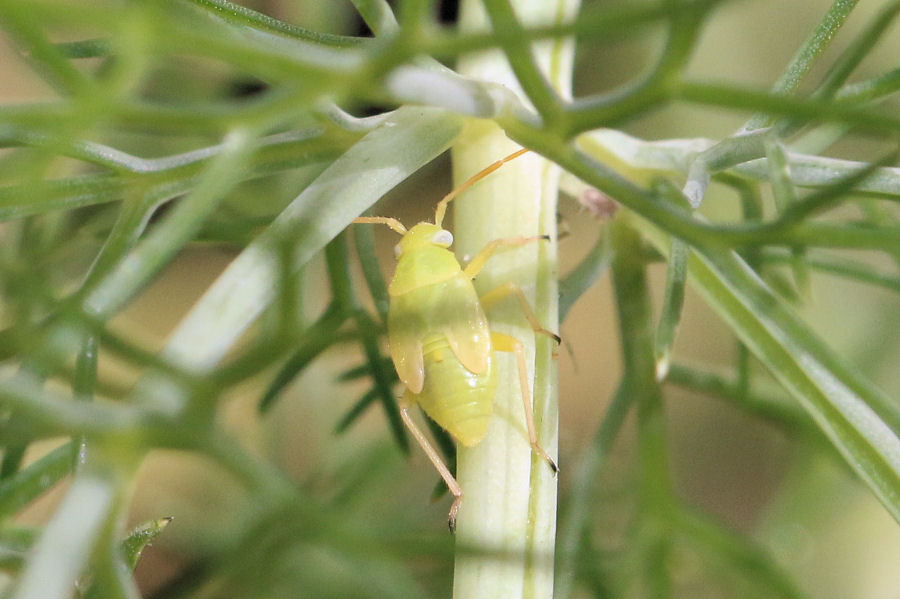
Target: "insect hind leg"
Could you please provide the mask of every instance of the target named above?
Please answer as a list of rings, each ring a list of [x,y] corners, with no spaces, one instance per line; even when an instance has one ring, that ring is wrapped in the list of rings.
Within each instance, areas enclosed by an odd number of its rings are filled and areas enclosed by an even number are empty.
[[[513,248],[523,246],[533,242],[550,240],[548,234],[528,237],[515,237],[496,239],[490,242],[470,260],[462,272],[470,279],[474,279],[483,268],[489,259],[499,250],[505,248]]]
[[[521,288],[513,283],[509,282],[486,293],[479,298],[480,303],[485,310],[498,303],[511,295],[515,297],[525,317],[536,334],[541,334],[551,338],[559,345],[562,339],[556,334],[544,328],[543,327],[531,307]]]
[[[462,488],[444,463],[437,451],[412,419],[409,413],[409,408],[415,401],[407,390],[400,402],[400,416],[406,427],[425,453],[446,484],[449,490],[454,496],[454,500],[451,506],[448,517],[448,525],[451,532],[455,532],[457,516],[463,496]]]
[[[523,344],[513,337],[501,333],[491,332],[491,338],[494,350],[515,354],[518,368],[521,390],[521,394],[525,416],[529,442],[533,451],[547,463],[555,474],[559,469],[556,463],[538,442],[535,424],[531,390],[528,381],[528,375]]]

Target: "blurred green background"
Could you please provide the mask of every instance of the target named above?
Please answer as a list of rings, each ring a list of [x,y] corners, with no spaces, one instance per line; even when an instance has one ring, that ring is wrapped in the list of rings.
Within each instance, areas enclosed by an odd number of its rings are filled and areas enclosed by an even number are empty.
[[[686,501],[767,546],[813,598],[889,599],[900,595],[900,530],[867,490],[822,450],[793,443],[785,431],[753,419],[724,404],[668,386],[666,392],[675,486]],[[372,410],[344,435],[334,435],[335,425],[365,385],[335,383],[338,373],[360,360],[335,348],[297,379],[270,413],[260,418],[255,407],[266,381],[258,380],[235,388],[220,417],[245,443],[289,473],[294,480],[325,501],[345,502],[347,510],[402,530],[443,533],[446,498],[432,506],[426,502],[438,477],[417,450],[407,460],[392,444],[381,410]],[[214,535],[247,506],[241,488],[209,462],[179,452],[154,452],[144,464],[131,514],[134,522],[171,515],[174,521],[144,557],[136,572],[142,589],[150,596],[217,541]],[[804,37],[831,3],[824,0],[745,0],[725,4],[712,14],[687,73],[696,80],[727,81],[765,90],[771,86]],[[560,497],[563,510],[573,471],[566,467],[585,451],[619,379],[620,360],[612,296],[605,275],[575,306],[560,330],[565,343],[560,352]],[[897,389],[900,378],[897,367],[900,299],[894,294],[816,274],[798,309],[824,339],[885,389]],[[230,245],[209,243],[187,250],[112,324],[115,331],[157,350],[193,303],[237,253]],[[650,29],[644,35],[577,47],[575,95],[613,87],[628,80],[651,63],[661,44],[660,32]],[[734,363],[736,343],[708,306],[689,291],[675,352],[676,361],[715,370]],[[627,132],[646,139],[729,136],[749,115],[694,107],[674,106],[624,126]],[[601,519],[612,548],[623,533],[630,511],[632,448],[627,430],[600,481]],[[293,0],[258,2],[243,1],[245,5],[288,22],[335,33],[356,34],[361,27],[350,3]],[[400,216],[406,222],[426,216],[449,185],[449,160],[444,156],[382,201],[380,213]],[[160,71],[151,83],[155,92],[217,96],[234,92],[236,83],[211,65],[195,61]],[[0,96],[5,104],[37,100],[53,95],[3,41],[0,45]],[[599,224],[568,197],[560,205],[562,229],[569,231],[560,246],[562,273],[573,267],[595,240]],[[260,204],[240,206],[249,212],[283,204],[295,196],[303,176],[255,184]],[[700,597],[726,596],[716,581],[700,575],[698,556],[679,554],[680,583]],[[900,36],[894,34],[863,64],[860,77],[891,69],[900,53]],[[305,270],[304,289],[312,306],[325,303],[323,265],[317,260]],[[139,373],[103,357],[100,377],[113,386],[128,387]],[[436,588],[449,588],[448,564],[422,562],[420,575]],[[21,515],[22,523],[45,520],[60,495],[60,488]],[[736,201],[716,188],[703,207],[708,213],[732,214]],[[847,40],[882,3],[863,1],[846,27]],[[390,273],[392,238],[379,233],[382,262]],[[836,154],[866,160],[852,142],[838,146]],[[657,305],[661,299],[664,266],[654,270]],[[32,447],[29,456],[38,456],[46,447]]]

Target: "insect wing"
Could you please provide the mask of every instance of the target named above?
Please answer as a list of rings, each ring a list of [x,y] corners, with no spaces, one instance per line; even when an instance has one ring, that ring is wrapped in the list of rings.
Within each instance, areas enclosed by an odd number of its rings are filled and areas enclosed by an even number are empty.
[[[439,337],[445,337],[454,355],[465,368],[475,374],[482,374],[488,371],[491,357],[491,343],[488,323],[471,282],[461,273],[442,282],[424,286],[392,298],[388,317],[389,339],[391,356],[399,377],[411,392],[419,394],[424,386],[425,366],[423,346]]]
[[[443,288],[438,305],[437,321],[442,322],[442,330],[454,354],[468,371],[477,374],[483,374],[488,370],[491,356],[491,345],[490,332],[487,319],[479,302],[477,294],[469,279],[461,275],[442,283]]]
[[[412,292],[392,298],[389,309],[388,322],[390,353],[400,380],[405,384],[410,392],[417,394],[421,392],[424,384],[424,365],[423,348],[424,332],[427,326],[427,321],[421,309],[421,298],[417,297],[419,294]]]

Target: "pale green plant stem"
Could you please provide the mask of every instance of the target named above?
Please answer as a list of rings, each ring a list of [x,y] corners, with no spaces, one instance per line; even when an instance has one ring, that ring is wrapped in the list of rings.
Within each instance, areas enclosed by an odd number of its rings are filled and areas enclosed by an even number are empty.
[[[549,466],[533,452],[529,446],[515,356],[497,353],[499,385],[487,438],[474,448],[458,448],[458,477],[465,496],[458,519],[454,598],[552,598],[556,508],[556,480]],[[552,239],[496,254],[478,276],[475,285],[481,294],[509,281],[523,289],[543,327],[557,331],[556,200],[559,170],[536,155],[528,153],[500,169],[457,200],[454,213],[458,255],[465,261],[494,239],[548,234]],[[554,457],[557,443],[556,349],[551,339],[535,335],[513,300],[489,311],[492,330],[516,337],[525,347],[539,443]],[[526,88],[538,94],[542,113],[553,114],[554,96],[568,96],[573,48],[565,41],[532,47],[533,57],[516,56],[518,76],[535,76]],[[454,152],[454,177],[457,184],[484,167],[518,149],[493,122],[472,122]],[[521,88],[501,52],[495,51],[461,59],[458,70],[463,75],[499,83],[521,94]],[[532,2],[518,0],[511,3],[519,19],[527,25],[557,23],[577,9],[576,1]],[[478,2],[464,3],[460,19],[465,32],[483,29],[489,20]],[[508,5],[496,1],[488,6],[491,19],[509,22]],[[544,87],[538,68],[554,91]]]

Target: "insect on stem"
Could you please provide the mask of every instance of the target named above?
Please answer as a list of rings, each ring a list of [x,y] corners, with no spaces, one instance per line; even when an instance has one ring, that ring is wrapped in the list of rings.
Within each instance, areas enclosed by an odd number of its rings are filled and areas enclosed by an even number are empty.
[[[546,236],[516,237],[495,240],[488,244],[463,268],[451,250],[453,236],[441,227],[448,203],[461,193],[508,162],[529,151],[523,148],[481,170],[438,202],[433,223],[421,222],[408,229],[399,220],[389,217],[360,217],[353,222],[386,225],[403,237],[396,246],[397,266],[388,289],[390,300],[387,325],[391,357],[400,380],[407,386],[399,405],[403,422],[455,496],[449,515],[450,529],[454,531],[457,513],[462,503],[463,490],[428,439],[415,424],[407,412],[410,406],[417,404],[461,445],[469,447],[476,445],[486,436],[498,385],[495,351],[515,354],[529,443],[532,449],[555,473],[558,466],[538,441],[523,345],[518,339],[491,330],[483,308],[511,295],[515,298],[536,334],[543,334],[559,342],[557,335],[542,327],[519,287],[509,282],[479,298],[472,280],[496,252],[550,239]]]

